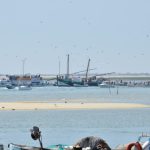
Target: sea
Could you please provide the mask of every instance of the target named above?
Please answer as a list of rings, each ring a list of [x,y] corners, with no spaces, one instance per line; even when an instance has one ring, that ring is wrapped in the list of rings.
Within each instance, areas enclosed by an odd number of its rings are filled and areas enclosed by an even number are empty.
[[[134,109],[122,109],[80,110],[45,110],[19,111],[15,110],[5,111],[6,110],[0,111],[0,144],[4,144],[4,147],[7,148],[7,145],[10,143],[32,146],[39,146],[39,142],[31,139],[30,130],[34,126],[38,126],[40,129],[42,137],[42,140],[44,147],[48,147],[49,145],[62,144],[73,145],[80,139],[87,136],[95,136],[103,138],[110,146],[112,149],[119,145],[137,141],[139,136],[143,133],[146,134],[150,134],[150,108],[136,108]],[[48,87],[36,87],[31,90],[27,91],[9,90],[4,88],[0,88],[0,102],[38,101],[49,102],[68,102],[92,102],[99,103],[97,102],[114,103],[137,103],[150,105],[150,88],[134,87],[122,87],[114,88],[86,87],[62,87],[50,86]],[[143,142],[149,139],[147,138],[143,138]]]

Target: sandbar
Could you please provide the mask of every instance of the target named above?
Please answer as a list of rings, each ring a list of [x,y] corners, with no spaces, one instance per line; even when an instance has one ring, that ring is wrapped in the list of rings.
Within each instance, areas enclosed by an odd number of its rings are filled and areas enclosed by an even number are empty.
[[[58,103],[40,102],[0,102],[0,110],[74,110],[91,109],[128,109],[145,108],[150,108],[150,105],[139,104],[131,103]]]

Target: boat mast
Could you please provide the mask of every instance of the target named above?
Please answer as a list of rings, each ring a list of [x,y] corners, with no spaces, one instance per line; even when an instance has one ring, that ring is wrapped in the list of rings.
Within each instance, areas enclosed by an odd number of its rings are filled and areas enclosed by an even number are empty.
[[[88,80],[88,75],[90,62],[90,58],[88,61],[88,63],[86,73],[86,83]]]
[[[60,59],[59,61],[59,78],[60,76]]]
[[[23,77],[24,75],[24,70],[26,58],[25,57],[22,61],[22,65]]]
[[[67,56],[67,78],[69,78],[69,53]]]

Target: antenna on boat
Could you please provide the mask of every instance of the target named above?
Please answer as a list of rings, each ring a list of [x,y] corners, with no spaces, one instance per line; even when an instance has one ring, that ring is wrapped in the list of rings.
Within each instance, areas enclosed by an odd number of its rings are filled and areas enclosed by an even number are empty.
[[[39,140],[40,146],[42,150],[43,148],[42,139],[41,132],[37,126],[33,126],[33,129],[29,130],[31,131],[31,136],[33,140]]]

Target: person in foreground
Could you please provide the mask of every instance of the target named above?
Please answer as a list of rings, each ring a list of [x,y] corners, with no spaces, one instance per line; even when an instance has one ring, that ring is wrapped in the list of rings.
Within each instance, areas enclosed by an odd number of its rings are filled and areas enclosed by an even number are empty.
[[[111,150],[111,149],[107,143],[105,142],[106,141],[98,137],[90,136],[88,137],[86,137],[81,139],[73,146],[74,148],[74,150],[78,150],[83,148],[90,147],[91,150]]]

